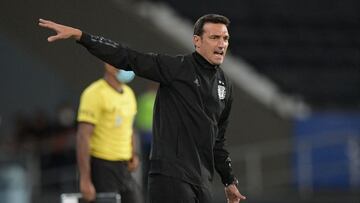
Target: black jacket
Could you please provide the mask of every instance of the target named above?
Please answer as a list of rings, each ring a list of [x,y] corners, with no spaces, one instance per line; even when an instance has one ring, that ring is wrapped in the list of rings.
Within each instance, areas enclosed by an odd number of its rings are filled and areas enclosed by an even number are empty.
[[[214,168],[218,171],[224,184],[230,184],[235,180],[233,175],[228,151],[224,148],[225,142],[225,134],[232,101],[232,85],[219,66],[210,65],[201,55],[196,52],[188,55],[174,56],[155,54],[145,54],[126,48],[115,42],[101,37],[83,33],[79,43],[86,47],[91,53],[106,62],[118,68],[134,71],[136,75],[161,83],[160,84],[155,103],[153,131],[153,145],[151,155],[150,173],[157,173],[181,179],[193,184],[207,187],[211,182],[214,172]]]

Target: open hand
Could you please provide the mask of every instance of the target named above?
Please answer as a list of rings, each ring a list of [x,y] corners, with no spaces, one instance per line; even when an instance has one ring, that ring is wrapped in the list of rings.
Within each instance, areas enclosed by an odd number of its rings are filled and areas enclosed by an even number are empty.
[[[56,35],[51,36],[47,38],[48,42],[53,42],[58,40],[65,39],[73,38],[79,41],[82,34],[82,31],[78,29],[72,27],[59,24],[52,21],[41,19],[39,19],[39,21],[38,25],[42,27],[50,29],[56,32]]]

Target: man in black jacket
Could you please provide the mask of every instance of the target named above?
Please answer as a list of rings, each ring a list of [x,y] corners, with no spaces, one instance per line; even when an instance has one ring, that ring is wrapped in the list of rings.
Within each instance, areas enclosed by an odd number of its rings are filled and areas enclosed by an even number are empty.
[[[194,27],[193,42],[196,50],[192,54],[177,56],[172,56],[156,54],[144,54],[125,47],[117,43],[105,38],[88,34],[78,29],[58,24],[51,21],[40,19],[38,25],[54,30],[57,34],[48,38],[49,42],[64,39],[72,38],[87,48],[89,52],[104,61],[118,68],[134,71],[137,75],[160,83],[155,104],[153,132],[153,146],[150,158],[149,185],[149,198],[151,203],[169,202],[188,203],[193,202],[208,203],[212,201],[210,188],[215,169],[221,176],[228,202],[234,203],[246,198],[239,193],[237,186],[237,180],[232,172],[231,163],[228,152],[225,148],[225,134],[232,102],[232,87],[230,81],[224,74],[220,67],[224,59],[229,42],[229,36],[227,28],[230,22],[226,17],[215,14],[209,14],[199,18]]]

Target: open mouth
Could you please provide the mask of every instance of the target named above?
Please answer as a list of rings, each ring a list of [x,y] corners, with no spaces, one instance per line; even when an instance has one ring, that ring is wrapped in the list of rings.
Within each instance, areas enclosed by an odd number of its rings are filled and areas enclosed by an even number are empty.
[[[214,51],[214,54],[219,56],[223,56],[224,54],[224,52],[222,51]]]

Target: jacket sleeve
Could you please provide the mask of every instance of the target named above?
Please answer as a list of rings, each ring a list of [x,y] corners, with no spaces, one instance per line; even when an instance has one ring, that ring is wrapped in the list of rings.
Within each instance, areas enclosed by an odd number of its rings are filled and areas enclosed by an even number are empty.
[[[173,79],[176,74],[175,72],[180,65],[181,57],[176,57],[164,55],[154,54],[147,54],[138,52],[123,46],[118,43],[100,36],[93,35],[83,32],[81,38],[78,42],[86,48],[92,54],[105,62],[110,64],[117,68],[127,70],[133,70],[137,76],[140,76],[157,82],[164,83],[170,83]]]
[[[229,120],[229,115],[231,110],[232,100],[232,89],[230,85],[229,92],[229,97],[227,101],[226,106],[224,110],[221,115],[220,119],[218,123],[218,129],[219,129],[217,137],[215,142],[214,153],[215,168],[216,170],[219,174],[221,178],[223,184],[226,186],[236,181],[236,179],[233,173],[231,164],[231,160],[229,156],[229,152],[226,150],[225,145],[226,138],[225,137],[225,133]]]

